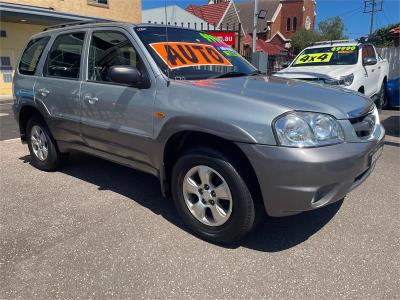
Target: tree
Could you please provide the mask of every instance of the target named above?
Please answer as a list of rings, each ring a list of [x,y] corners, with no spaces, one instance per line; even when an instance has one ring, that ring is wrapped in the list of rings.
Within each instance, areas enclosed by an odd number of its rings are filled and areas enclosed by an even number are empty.
[[[292,36],[292,49],[293,53],[298,53],[305,48],[311,45],[312,43],[324,40],[335,40],[346,39],[345,33],[345,27],[344,23],[338,15],[337,17],[330,18],[319,22],[317,31],[307,30],[303,28],[295,32]]]
[[[369,38],[374,44],[377,47],[383,48],[386,47],[394,47],[395,45],[395,39],[393,33],[392,35],[388,32],[392,29],[400,26],[400,22],[395,24],[390,24],[384,27],[377,29]]]
[[[301,28],[293,34],[291,40],[292,48],[294,53],[298,53],[305,48],[309,46],[313,43],[321,40],[321,37],[319,33],[311,30],[306,30],[305,28]]]
[[[318,30],[320,34],[324,40],[336,40],[345,39],[347,38],[344,33],[346,28],[345,27],[344,23],[340,17],[336,16],[337,17],[330,18],[319,22],[318,26]]]

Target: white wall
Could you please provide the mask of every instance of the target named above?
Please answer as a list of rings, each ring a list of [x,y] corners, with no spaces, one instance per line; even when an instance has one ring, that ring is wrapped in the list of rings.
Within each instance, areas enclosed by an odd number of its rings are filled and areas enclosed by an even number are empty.
[[[388,80],[393,79],[400,77],[400,47],[395,47],[397,48],[377,48],[378,53],[384,58],[388,60],[389,64],[389,76]]]

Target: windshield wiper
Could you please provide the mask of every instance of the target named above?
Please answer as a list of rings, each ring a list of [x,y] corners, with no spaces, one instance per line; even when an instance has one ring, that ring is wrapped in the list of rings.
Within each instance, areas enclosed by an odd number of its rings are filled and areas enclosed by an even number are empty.
[[[209,79],[224,78],[232,77],[249,76],[253,76],[257,75],[262,74],[262,72],[258,70],[257,70],[248,74],[243,72],[233,71],[231,71],[219,74],[209,77]]]

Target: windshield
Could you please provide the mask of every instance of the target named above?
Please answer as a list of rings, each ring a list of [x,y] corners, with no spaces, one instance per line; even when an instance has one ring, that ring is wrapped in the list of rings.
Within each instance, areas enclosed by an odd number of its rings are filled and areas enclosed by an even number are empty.
[[[204,32],[192,30],[170,27],[140,26],[134,28],[137,34],[163,72],[172,79],[187,80],[193,80],[222,77],[244,76],[253,74],[257,70],[234,50],[217,38]],[[166,30],[168,34],[168,43],[166,36]]]
[[[305,49],[297,58],[292,67],[303,66],[328,65],[347,65],[356,64],[358,59],[358,46],[353,45],[351,46],[335,46],[315,48]]]

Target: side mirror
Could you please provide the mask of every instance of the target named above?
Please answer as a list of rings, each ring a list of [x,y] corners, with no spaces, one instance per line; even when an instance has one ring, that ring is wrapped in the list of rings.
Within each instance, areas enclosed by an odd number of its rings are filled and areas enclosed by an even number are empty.
[[[375,58],[369,57],[367,57],[363,59],[363,65],[373,65],[377,64],[377,59]]]
[[[109,76],[112,82],[129,85],[131,86],[136,84],[142,81],[142,77],[140,72],[136,67],[130,66],[112,66],[109,71]]]

